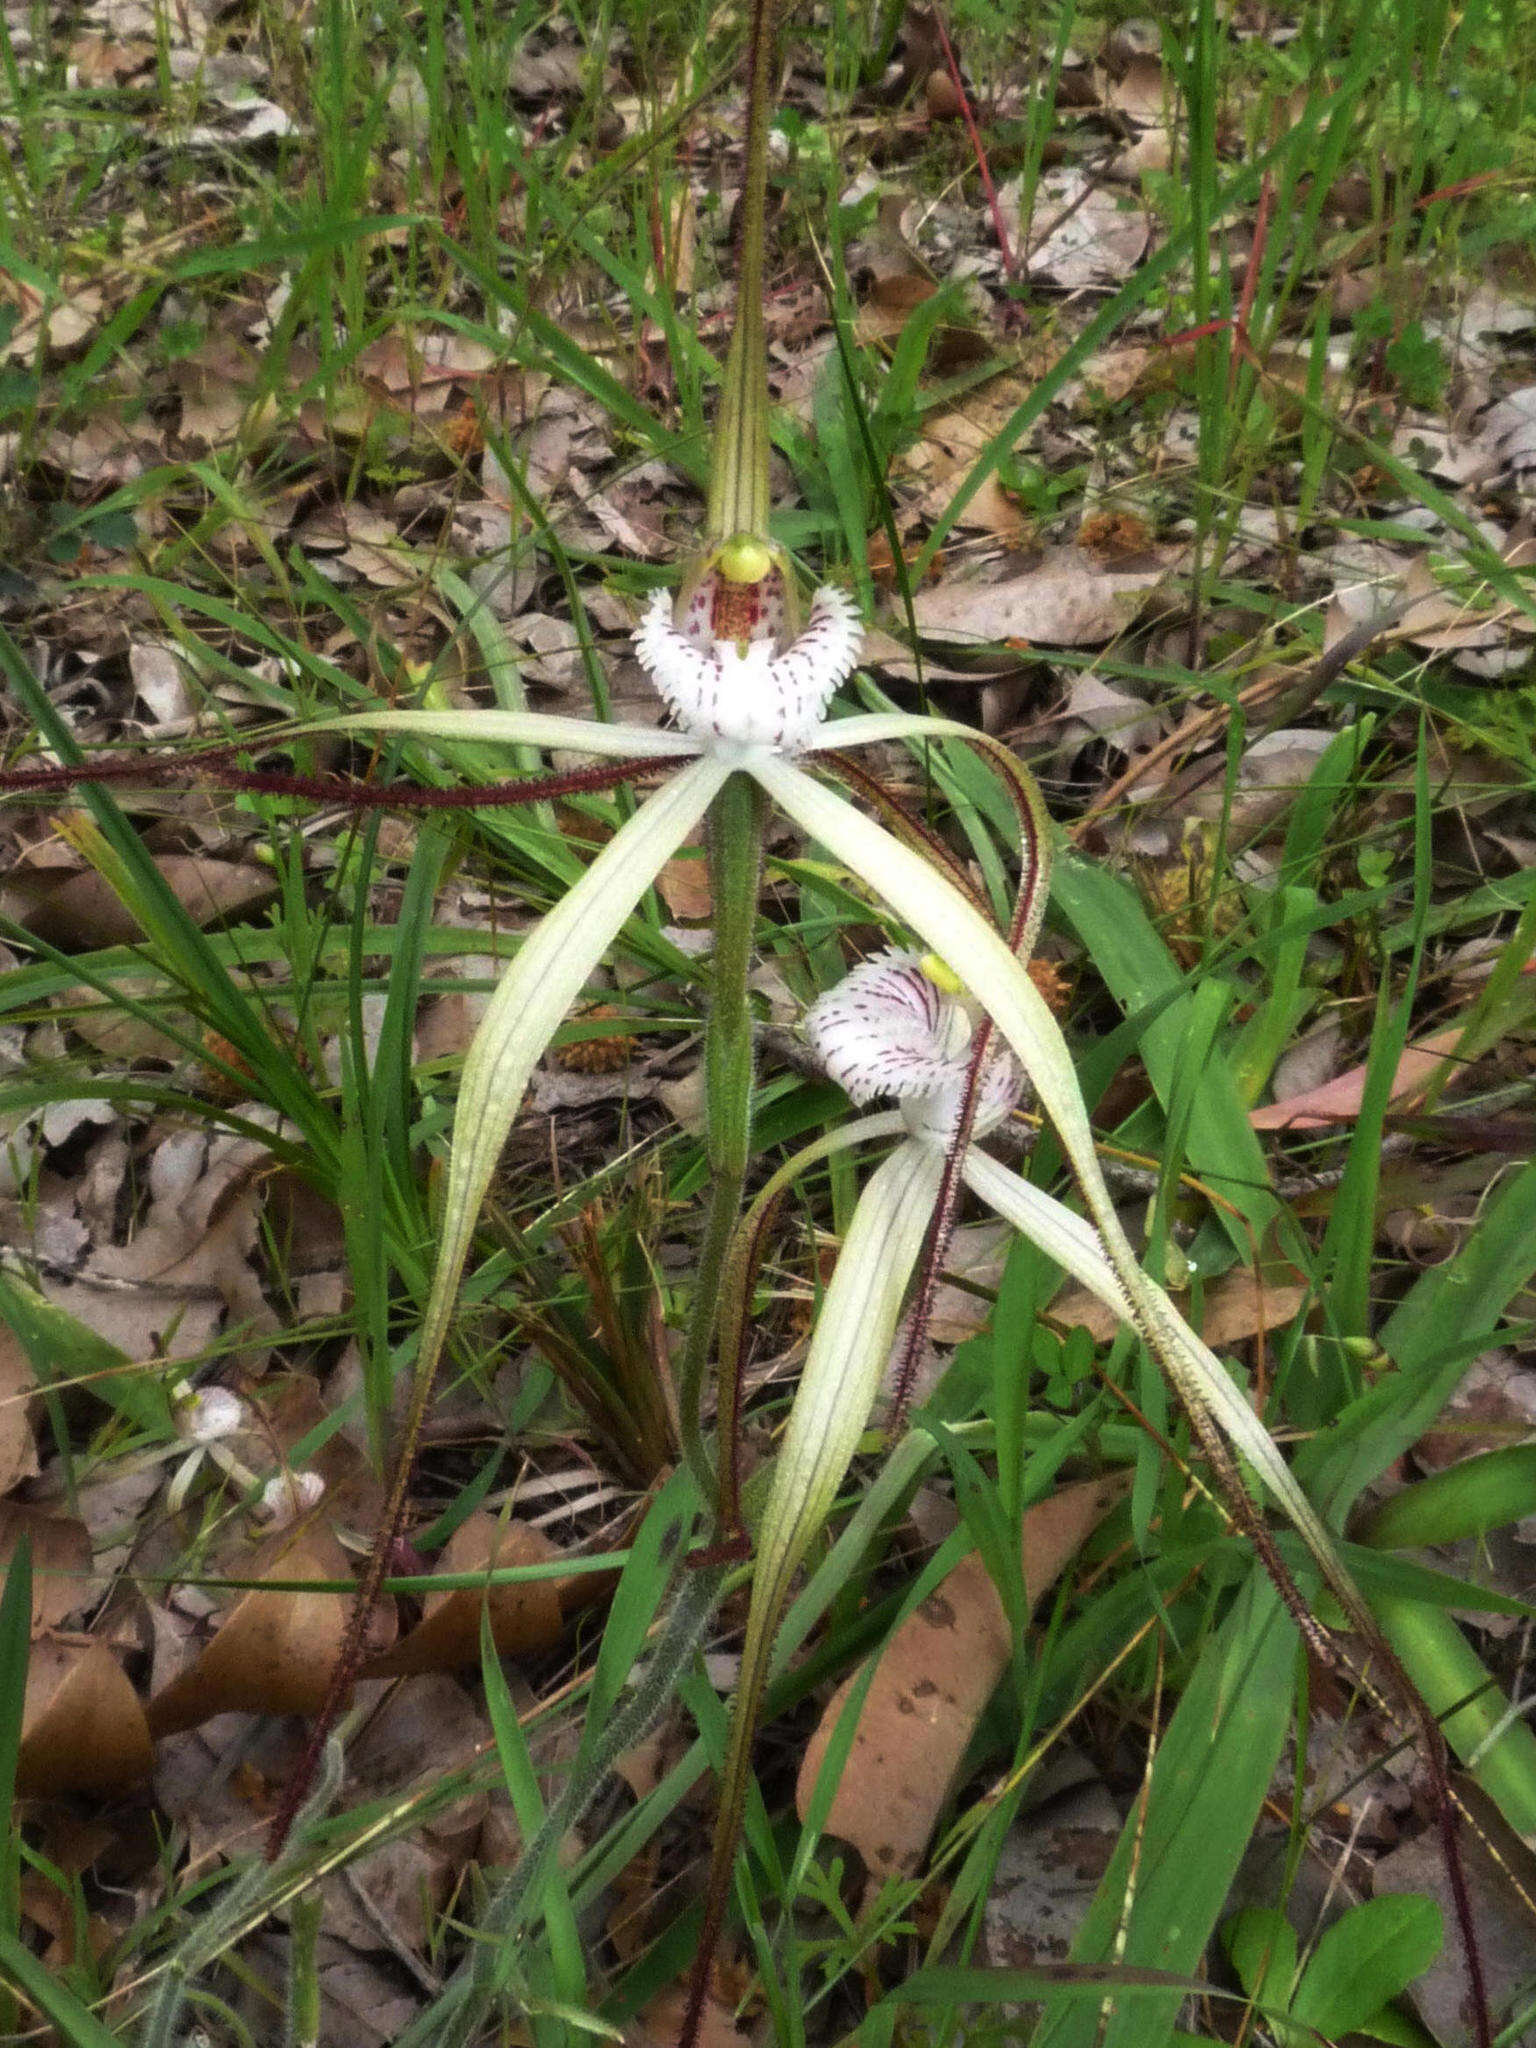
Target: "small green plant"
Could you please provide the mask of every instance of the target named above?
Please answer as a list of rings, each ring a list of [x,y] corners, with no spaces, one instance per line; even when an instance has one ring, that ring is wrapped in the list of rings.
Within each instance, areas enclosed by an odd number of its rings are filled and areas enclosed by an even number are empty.
[[[1329,1926],[1302,1960],[1296,1933],[1283,1913],[1273,1908],[1247,1908],[1222,1925],[1221,1940],[1242,1984],[1280,2048],[1299,2048],[1320,2036],[1330,2041],[1357,2033],[1404,2048],[1421,2048],[1431,2038],[1392,2004],[1433,1962],[1444,1940],[1440,1911],[1429,1898],[1407,1894],[1383,1896],[1352,1906]]]

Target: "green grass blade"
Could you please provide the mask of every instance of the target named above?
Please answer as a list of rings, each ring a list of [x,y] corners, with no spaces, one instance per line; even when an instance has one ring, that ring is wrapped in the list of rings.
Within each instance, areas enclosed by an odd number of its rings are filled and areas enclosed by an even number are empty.
[[[1158,1749],[1143,1814],[1129,1820],[1072,1953],[1073,1962],[1194,1974],[1258,1819],[1290,1723],[1297,1639],[1272,1587],[1255,1573],[1226,1621],[1206,1645]],[[1124,2009],[1115,2000],[1106,2026],[1101,2012],[1078,2005],[1063,2013],[1047,2007],[1036,2048],[1157,2048],[1172,2032],[1181,1999],[1174,1993],[1162,2001],[1139,1999]]]

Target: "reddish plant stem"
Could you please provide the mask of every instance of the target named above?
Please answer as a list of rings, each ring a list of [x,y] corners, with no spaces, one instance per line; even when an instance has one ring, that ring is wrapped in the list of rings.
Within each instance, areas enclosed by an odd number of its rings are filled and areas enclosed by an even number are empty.
[[[1235,392],[1239,364],[1243,359],[1253,360],[1250,336],[1250,319],[1267,242],[1273,199],[1273,173],[1267,169],[1263,175],[1251,244],[1234,319],[1234,333],[1238,343],[1229,360],[1228,379],[1228,401]]]
[[[956,1228],[963,1185],[962,1168],[971,1143],[982,1072],[987,1059],[993,1029],[990,1019],[984,1019],[974,1034],[959,1119],[946,1154],[938,1196],[923,1248],[916,1291],[906,1316],[886,1432],[893,1441],[900,1436],[910,1405],[924,1338],[931,1321],[934,1302]]]
[[[960,858],[875,776],[848,754],[829,751],[819,757],[821,763],[835,771],[836,777],[865,798],[891,824],[894,830],[919,852],[984,916],[988,908]]]
[[[599,763],[589,767],[483,785],[427,788],[404,782],[371,783],[362,778],[335,774],[307,775],[281,771],[247,770],[225,765],[234,748],[220,748],[181,763],[150,756],[102,760],[79,765],[0,771],[0,795],[66,793],[87,784],[159,786],[181,783],[304,800],[354,809],[456,810],[511,807],[565,796],[600,792],[639,777],[659,764],[644,758]]]
[[[1017,268],[986,153],[952,45],[943,21],[941,8],[935,8],[933,15],[950,78],[958,97],[962,116],[971,142],[1005,273],[1011,283],[1017,278]]]
[[[988,1057],[994,1029],[991,1018],[982,1018],[974,1033],[957,1127],[948,1148],[938,1198],[920,1264],[917,1292],[906,1317],[902,1349],[897,1365],[888,1433],[898,1437],[910,1404],[923,1339],[931,1320],[934,1301],[958,1220],[963,1164],[971,1143],[982,1074]],[[1023,940],[1030,913],[1029,894],[1021,890],[1012,914],[1008,936],[1010,948],[1017,951]]]

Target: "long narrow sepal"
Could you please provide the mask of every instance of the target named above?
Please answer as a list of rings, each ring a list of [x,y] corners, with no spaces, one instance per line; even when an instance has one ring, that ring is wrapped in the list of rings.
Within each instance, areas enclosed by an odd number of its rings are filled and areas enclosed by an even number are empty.
[[[860,1198],[821,1307],[759,1532],[753,1587],[706,1886],[706,1915],[680,2040],[694,2041],[707,1988],[708,1966],[722,1923],[749,1778],[751,1745],[771,1653],[795,1571],[832,1505],[865,1428],[894,1335],[903,1297],[922,1244],[942,1173],[942,1154],[930,1145],[903,1143],[872,1176]]]
[[[382,709],[306,725],[301,732],[357,732],[406,734],[445,742],[529,746],[547,751],[557,749],[601,756],[677,759],[699,754],[698,740],[682,733],[627,724],[611,725],[553,715],[484,709],[442,710],[392,710]]]
[[[481,1201],[532,1072],[569,1007],[657,873],[703,815],[730,771],[705,759],[685,769],[640,808],[524,943],[493,996],[465,1060],[436,1259],[397,1458],[367,1566],[359,1582],[344,1640],[309,1743],[268,1832],[268,1859],[279,1854],[318,1756],[319,1744],[339,1712],[358,1666],[363,1637],[403,1520],[412,1456],[428,1408]]]
[[[611,840],[584,875],[528,936],[492,997],[464,1062],[435,1273],[422,1333],[418,1372],[435,1358],[446,1332],[453,1298],[482,1201],[532,1071],[568,1010],[658,872],[702,817],[730,771],[712,760],[699,760],[649,799]]]
[[[757,1540],[757,1561],[748,1634],[777,1626],[779,1608],[808,1545],[829,1512],[867,1423],[893,1338],[900,1309],[938,1191],[943,1156],[934,1146],[904,1143],[875,1171],[859,1200],[819,1314],[789,1423],[775,1463],[772,1486]]]
[[[966,1183],[983,1203],[1037,1245],[1127,1325],[1133,1323],[1125,1291],[1096,1231],[1081,1217],[986,1154],[972,1150],[963,1169]],[[1180,1351],[1190,1373],[1200,1376],[1205,1404],[1237,1451],[1249,1463],[1313,1549],[1330,1546],[1332,1538],[1267,1431],[1217,1357],[1186,1323],[1166,1295],[1168,1340]]]

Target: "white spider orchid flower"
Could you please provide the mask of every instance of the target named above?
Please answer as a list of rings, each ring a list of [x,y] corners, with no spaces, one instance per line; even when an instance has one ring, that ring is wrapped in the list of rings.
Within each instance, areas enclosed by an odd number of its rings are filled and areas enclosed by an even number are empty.
[[[1213,1456],[1222,1436],[1246,1457],[1293,1521],[1348,1612],[1366,1613],[1330,1534],[1231,1378],[1138,1263],[1104,1180],[1071,1055],[1059,1026],[1023,966],[1048,893],[1049,828],[1036,794],[1013,758],[969,726],[915,715],[879,714],[816,722],[858,658],[858,628],[849,599],[829,589],[817,593],[806,633],[782,647],[783,595],[771,549],[747,535],[718,548],[706,566],[705,594],[685,597],[683,626],[669,625],[654,599],[636,641],[641,660],[687,729],[680,732],[511,711],[384,711],[327,722],[327,729],[405,734],[446,743],[489,743],[688,764],[638,809],[525,941],[492,998],[464,1063],[433,1280],[419,1341],[418,1383],[440,1355],[479,1209],[530,1078],[554,1033],[643,895],[734,773],[748,774],[786,816],[871,888],[948,966],[1015,1056],[1071,1162],[1093,1221],[1088,1224],[971,1148],[965,1176],[990,1201],[1133,1325],[1167,1371]],[[939,869],[800,765],[805,756],[900,739],[962,742],[994,751],[1027,799],[1024,889],[1031,911],[1017,952]],[[851,1290],[872,1285],[846,1246],[819,1321],[812,1353],[845,1339],[863,1354],[888,1309],[893,1320],[922,1235],[920,1229],[877,1285],[882,1314],[840,1308]],[[942,1145],[925,1143],[885,1163],[865,1195],[884,1202],[903,1242],[942,1166]],[[863,1134],[908,1132],[901,1116],[862,1120]]]

